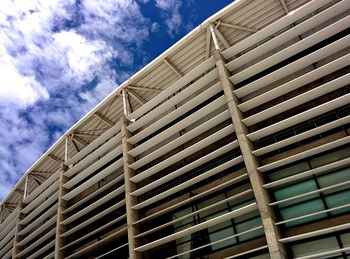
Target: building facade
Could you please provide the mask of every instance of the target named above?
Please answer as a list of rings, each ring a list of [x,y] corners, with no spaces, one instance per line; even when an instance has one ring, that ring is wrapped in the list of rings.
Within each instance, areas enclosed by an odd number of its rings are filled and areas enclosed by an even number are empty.
[[[117,89],[61,137],[25,174],[1,204],[0,224],[0,258],[211,258],[299,258],[350,258],[350,252],[350,46],[350,0],[239,0],[211,17]]]

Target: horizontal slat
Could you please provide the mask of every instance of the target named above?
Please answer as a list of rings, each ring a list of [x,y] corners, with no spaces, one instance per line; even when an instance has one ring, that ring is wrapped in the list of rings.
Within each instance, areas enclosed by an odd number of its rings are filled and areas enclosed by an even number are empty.
[[[77,208],[88,201],[92,199],[106,190],[119,182],[124,179],[124,175],[123,174],[104,185],[103,186],[87,196],[83,198],[77,202],[63,211],[64,215],[66,213],[68,213]]]
[[[323,210],[312,213],[297,217],[288,219],[283,221],[277,222],[276,221],[275,225],[280,225],[303,219],[310,217],[311,217],[322,214],[331,212],[342,209],[349,208],[350,206],[350,204],[346,204],[346,205],[339,206],[328,209]]]
[[[266,172],[268,171],[291,163],[320,153],[339,147],[346,144],[350,143],[350,136],[345,137],[311,149],[302,152],[288,157],[268,164],[260,167],[257,169],[261,172]]]
[[[133,223],[133,225],[136,225],[153,219],[159,216],[161,216],[185,205],[189,204],[198,200],[204,197],[214,193],[219,190],[221,190],[228,187],[233,184],[237,182],[237,177],[232,179],[231,179],[213,187],[193,196],[189,197],[186,199],[182,201],[166,207],[153,213],[152,214],[140,219]],[[245,173],[241,173],[241,175],[244,174],[246,179],[248,177],[247,173],[243,172]]]
[[[350,54],[346,55],[326,64],[311,71],[298,77],[283,84],[272,89],[245,102],[238,105],[239,109],[243,112],[245,112],[256,107],[274,99],[303,86],[325,76],[334,72],[346,66],[350,63]]]
[[[291,183],[300,180],[304,179],[310,176],[316,175],[340,168],[350,165],[350,158],[347,158],[331,163],[309,170],[305,171],[301,173],[297,174],[277,180],[273,182],[269,183],[263,185],[264,188],[272,188],[280,186],[284,184]]]
[[[334,91],[349,84],[350,78],[350,73],[342,76],[315,88],[296,96],[278,104],[267,109],[259,112],[249,117],[242,120],[244,124],[248,127],[265,120],[274,116],[303,104]]]
[[[256,63],[242,71],[233,75],[232,80],[237,83],[241,82],[247,79],[255,74],[257,74],[270,67],[277,64],[282,61],[287,59],[292,56],[332,36],[339,32],[348,28],[350,24],[350,17],[348,16],[341,20],[334,23],[311,35],[280,51],[257,63]],[[350,4],[343,1],[342,4],[347,4],[350,8]],[[259,47],[264,48],[264,45]],[[321,17],[325,17],[322,14]]]
[[[67,237],[73,234],[92,223],[109,214],[110,213],[111,213],[124,205],[125,205],[125,200],[123,205],[118,204],[118,203],[102,211],[91,218],[77,225],[60,235],[60,237]],[[123,216],[118,217],[118,219],[122,219],[126,218],[126,215],[121,215]]]
[[[12,250],[14,239],[13,239],[9,242],[8,242],[6,246],[1,249],[0,250],[0,258],[1,258],[6,254],[7,254],[9,250],[13,251]]]
[[[123,248],[128,246],[128,243],[124,244],[118,247],[113,249],[110,251],[106,253],[101,255],[101,256],[96,257],[96,259],[102,258],[110,254],[111,253]]]
[[[330,2],[332,0],[313,0],[299,8],[281,18],[243,40],[239,42],[223,52],[223,56],[228,59],[249,47],[265,39],[268,35],[272,35],[278,31],[302,18],[311,13]]]
[[[15,234],[16,228],[14,228],[8,232],[6,236],[1,239],[0,240],[0,251],[9,241],[10,243],[10,240],[14,238]]]
[[[120,230],[105,237],[79,250],[71,255],[67,256],[66,259],[75,258],[80,257],[80,256],[89,254],[92,251],[98,249],[98,247],[103,245],[104,243],[108,243],[113,241],[115,239],[127,233],[127,227],[125,227]]]
[[[289,75],[302,69],[315,63],[324,58],[328,57],[337,52],[347,47],[350,43],[350,34],[338,40],[333,42],[326,46],[311,53],[285,66],[242,87],[234,91],[235,95],[240,98],[241,98],[270,84]],[[237,83],[233,81],[234,84]],[[232,76],[230,79],[232,80]]]
[[[5,220],[2,224],[1,227],[0,236],[0,240],[2,240],[7,233],[12,229],[15,228],[18,214],[19,208],[18,206]]]
[[[321,258],[325,258],[332,255],[339,255],[341,253],[346,253],[350,251],[350,247],[344,247],[346,248],[342,248],[329,251],[318,253],[310,255],[299,257],[294,258],[297,259],[304,259]]]
[[[53,259],[54,257],[55,251],[52,252],[43,258],[44,259]]]
[[[123,158],[121,158],[115,162],[104,169],[97,174],[87,180],[76,188],[75,188],[63,196],[62,197],[63,200],[67,200],[67,201],[73,198],[87,189],[98,182],[117,170],[123,165]],[[119,175],[118,179],[123,179],[123,175]]]
[[[27,247],[16,255],[19,257],[22,257],[27,254],[34,249],[41,245],[45,242],[47,242],[48,239],[55,235],[56,231],[55,227],[40,238],[34,242],[29,246]]]
[[[197,167],[201,166],[201,165],[210,161],[238,147],[238,141],[234,141],[198,159],[173,172],[171,172],[161,178],[154,181],[153,181],[147,185],[136,190],[136,191],[132,192],[132,195],[137,196],[144,194],[144,193],[153,189],[173,179],[182,175],[191,170],[193,170]]]
[[[56,181],[59,177],[59,170],[58,170],[54,173],[45,181],[32,192],[25,198],[24,198],[23,202],[24,204],[28,204],[32,202],[35,198],[41,194],[42,194],[42,192]]]
[[[256,150],[251,152],[256,156],[260,156],[278,149],[303,140],[319,134],[323,133],[327,131],[350,123],[350,115],[347,116],[339,119],[320,126],[307,131],[303,132],[299,134],[280,141],[262,148]]]
[[[58,205],[57,203],[49,209],[39,217],[32,222],[17,234],[21,236],[27,235],[30,232],[40,224],[46,220],[46,218],[50,217],[54,214],[56,214]]]
[[[12,257],[12,253],[13,249],[11,249],[2,257],[0,258],[5,259],[11,259]],[[1,257],[1,253],[0,255]]]
[[[70,247],[75,245],[92,236],[95,235],[101,231],[110,227],[117,223],[126,218],[126,216],[124,215],[115,219],[100,227],[79,238],[75,238],[74,241],[70,242],[59,250],[65,250]]]
[[[224,128],[205,138],[183,150],[172,156],[166,159],[152,167],[138,174],[130,179],[130,181],[137,183],[147,178],[175,163],[200,150],[208,146],[225,137],[234,132],[234,128],[232,123]]]
[[[341,1],[340,3],[336,4],[301,23],[291,28],[277,36],[253,49],[248,52],[243,54],[226,65],[229,70],[232,71],[252,61],[266,53],[273,50],[278,46],[280,46],[310,30],[315,28],[315,24],[320,24],[343,12],[349,8],[349,4],[345,1]],[[297,44],[303,44],[303,50],[311,46],[310,44],[314,45],[315,36],[312,35],[298,42]],[[298,53],[292,49],[294,48],[287,48],[291,50],[288,55],[284,55],[281,53],[280,57],[276,57],[276,59],[281,61],[287,58],[291,55]],[[277,63],[276,62],[268,64],[272,65]],[[257,70],[256,74],[257,73],[262,70]],[[277,21],[280,22],[281,18]],[[262,29],[263,32],[266,28]],[[253,65],[251,69],[255,66]]]
[[[158,158],[170,151],[182,145],[192,139],[196,137],[217,125],[230,118],[230,114],[228,110],[227,110],[210,119],[203,124],[200,125],[194,129],[190,130],[189,132],[185,132],[183,135],[167,144],[159,148],[153,152],[138,160],[128,167],[135,170],[157,158]]]
[[[53,240],[38,250],[36,250],[36,252],[30,256],[26,258],[31,259],[38,258],[39,256],[48,250],[54,248],[55,244],[55,240]],[[45,258],[47,258],[46,256]]]
[[[169,96],[179,90],[194,79],[196,78],[214,66],[215,62],[213,57],[211,57],[199,65],[184,76],[178,80],[170,86],[164,90],[152,99],[152,102],[148,102],[138,109],[129,115],[127,117],[128,120],[137,119],[149,111],[156,106],[162,101],[166,99]]]
[[[21,210],[21,213],[26,214],[27,214],[32,210],[43,203],[47,198],[48,197],[50,197],[53,193],[58,191],[59,182],[57,181],[56,181],[44,191],[34,199],[34,200]]]
[[[71,188],[87,177],[89,176],[101,167],[116,157],[122,154],[122,147],[121,145],[111,151],[106,155],[92,164],[80,173],[73,178],[66,182],[63,186],[68,189]]]
[[[263,226],[258,226],[251,229],[244,231],[241,232],[237,234],[231,235],[229,236],[216,241],[211,242],[208,244],[203,245],[175,255],[167,258],[168,259],[177,258],[180,256],[197,251],[201,249],[215,245],[232,239],[236,239],[236,238],[244,235],[249,234],[258,230],[263,229]],[[256,250],[254,249],[250,249],[249,252],[254,252],[251,250]],[[266,246],[265,246],[266,248],[268,247]]]
[[[189,116],[178,122],[150,139],[139,145],[127,153],[134,157],[135,157],[145,151],[164,140],[177,133],[181,130],[196,122],[201,119],[205,117],[212,112],[225,105],[226,105],[226,101],[224,96],[220,97],[204,107],[193,113]]]
[[[74,164],[81,159],[90,153],[103,143],[112,137],[119,131],[121,126],[120,122],[117,122],[113,127],[109,129],[83,149],[65,162],[66,165]]]
[[[27,236],[22,240],[18,243],[18,246],[23,246],[27,244],[28,242],[32,240],[39,235],[44,232],[44,230],[48,229],[50,227],[57,222],[57,218],[55,214],[51,219],[47,221],[42,225],[34,230],[31,234]]]
[[[35,253],[28,257],[28,259],[32,259],[37,258],[42,254],[48,250],[54,247],[55,247],[55,240],[52,240],[52,241],[35,252]],[[55,257],[50,257],[50,255],[44,257],[47,258],[53,258]]]
[[[274,206],[281,205],[281,204],[289,202],[303,198],[316,194],[321,193],[327,191],[332,191],[341,189],[346,188],[350,185],[350,181],[347,181],[340,183],[329,186],[312,191],[298,195],[281,200],[276,201],[269,204],[270,206]]]
[[[232,256],[226,257],[223,259],[231,259],[235,258],[244,256],[249,254],[265,249],[269,248],[268,247],[268,245],[264,245],[253,249],[250,249],[247,251],[236,254]]]
[[[192,185],[210,177],[223,171],[229,168],[242,162],[243,160],[242,156],[233,159],[205,172],[204,173],[176,186],[161,193],[152,197],[133,206],[132,209],[140,209],[145,207],[153,203],[171,195]],[[246,178],[246,174],[241,176],[237,177],[237,181],[239,181]]]
[[[217,217],[188,228],[167,236],[163,238],[156,240],[141,246],[135,248],[135,251],[142,252],[146,251],[153,248],[172,241],[193,233],[212,226],[219,224],[223,222],[242,215],[248,213],[257,209],[257,207],[256,203],[252,203],[252,204],[247,205],[238,209]]]
[[[141,127],[150,121],[154,119],[179,103],[190,96],[194,93],[199,90],[205,85],[209,82],[213,81],[214,80],[218,77],[218,73],[216,68],[198,80],[185,89],[157,107],[135,122],[132,123],[126,128],[132,132],[133,132]]]
[[[116,198],[114,197],[123,193],[125,189],[125,187],[124,185],[104,196],[98,200],[81,210],[69,217],[61,222],[61,224],[65,225],[69,224],[78,219],[102,205],[114,198]],[[124,204],[124,200],[120,201],[117,204],[121,205]]]
[[[309,232],[302,234],[289,237],[283,238],[280,239],[280,242],[284,243],[288,243],[314,237],[336,232],[348,229],[350,228],[350,223],[345,223],[347,224],[343,224],[327,228],[321,229],[314,231]]]
[[[135,144],[168,124],[177,119],[205,101],[221,91],[222,89],[220,83],[217,83],[196,96],[187,102],[178,107],[178,108],[163,116],[161,119],[157,120],[147,127],[143,129],[132,137],[128,138],[128,143]]]
[[[50,206],[55,202],[57,201],[58,197],[58,191],[55,193],[48,199],[44,202],[38,207],[29,214],[23,219],[21,220],[19,224],[24,225],[28,224],[31,221],[36,217],[41,214],[44,210]]]
[[[325,103],[319,105],[306,111],[293,116],[261,129],[247,135],[248,138],[253,141],[266,136],[277,132],[297,124],[301,122],[315,117],[332,110],[340,107],[349,103],[350,99],[350,93],[342,96]]]
[[[225,203],[234,201],[242,198],[248,195],[249,194],[253,194],[253,193],[252,189],[248,189],[238,194],[219,201],[215,203],[200,209],[176,219],[161,225],[157,227],[155,227],[149,230],[135,236],[135,238],[140,238],[160,230],[166,227],[171,226],[180,221],[182,221],[187,218],[192,217],[200,213],[201,213]]]
[[[65,172],[65,176],[70,177],[71,177],[77,173],[81,170],[85,168],[94,161],[105,154],[107,152],[109,153],[112,148],[117,148],[121,143],[121,133],[120,133],[110,139],[98,148],[90,153],[90,154],[76,164]]]

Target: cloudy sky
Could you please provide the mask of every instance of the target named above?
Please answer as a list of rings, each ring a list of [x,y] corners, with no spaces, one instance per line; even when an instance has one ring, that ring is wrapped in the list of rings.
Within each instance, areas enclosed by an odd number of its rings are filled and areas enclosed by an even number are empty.
[[[121,83],[156,57],[208,17],[233,1],[230,0],[80,0],[0,0],[0,7],[0,200],[6,195],[21,176],[65,131]]]

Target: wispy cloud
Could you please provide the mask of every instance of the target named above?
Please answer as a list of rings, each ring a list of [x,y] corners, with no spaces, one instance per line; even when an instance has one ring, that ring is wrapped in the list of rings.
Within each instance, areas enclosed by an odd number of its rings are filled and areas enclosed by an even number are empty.
[[[182,0],[155,0],[156,6],[157,7],[162,11],[162,14],[165,18],[165,25],[166,23],[168,33],[173,36],[174,34],[178,33],[179,30],[183,22],[182,21],[182,17],[180,13],[180,9],[182,4]]]
[[[1,0],[0,5],[0,162],[0,199],[8,192],[11,186],[36,159],[70,126],[104,97],[133,70],[134,50],[148,38],[148,20],[143,16],[137,3],[131,0],[106,0],[102,1],[88,0],[78,2],[71,0],[43,1],[45,0],[21,1]]]

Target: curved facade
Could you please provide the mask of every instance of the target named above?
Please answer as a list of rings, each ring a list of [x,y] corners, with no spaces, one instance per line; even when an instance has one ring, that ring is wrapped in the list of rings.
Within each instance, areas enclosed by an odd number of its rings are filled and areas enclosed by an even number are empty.
[[[350,254],[350,66],[350,0],[242,0],[237,1],[210,18],[122,85],[62,136],[27,172],[1,204],[0,247],[0,258],[256,258],[348,258]]]

